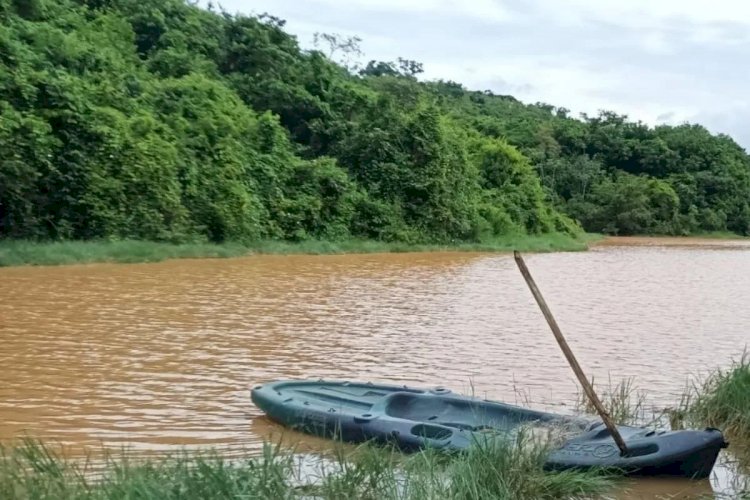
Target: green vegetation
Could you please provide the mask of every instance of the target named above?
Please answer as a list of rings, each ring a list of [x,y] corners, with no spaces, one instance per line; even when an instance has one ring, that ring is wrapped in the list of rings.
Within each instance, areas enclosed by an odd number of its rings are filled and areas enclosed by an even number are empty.
[[[0,242],[0,266],[81,264],[97,262],[121,262],[125,263],[142,262],[152,262],[176,258],[210,258],[233,257],[247,254],[247,247],[237,244],[174,244],[157,242],[135,241],[104,242],[100,241],[70,241],[39,243],[19,240]]]
[[[357,499],[546,499],[579,497],[600,494],[612,487],[612,479],[597,472],[571,472],[547,473],[542,470],[545,447],[521,437],[515,442],[498,441],[477,447],[466,454],[450,456],[431,450],[408,456],[386,449],[364,446],[351,453],[339,448],[333,457],[302,468],[297,457],[289,451],[267,445],[259,458],[227,459],[215,453],[185,453],[166,458],[137,459],[126,455],[116,458],[108,456],[98,469],[93,462],[82,463],[64,458],[50,447],[30,440],[19,446],[0,448],[0,497],[19,499],[131,499],[135,498],[184,499],[233,499],[246,498],[291,499],[296,498]]]
[[[705,232],[697,232],[689,236],[695,238],[712,239],[735,240],[739,240],[747,237],[748,236],[741,237],[734,233],[726,231],[709,231]]]
[[[656,423],[658,419],[654,420],[653,415],[648,415],[645,405],[645,394],[636,387],[634,378],[624,379],[615,383],[609,378],[607,386],[596,385],[593,378],[591,382],[605,409],[615,423],[619,425],[644,425]],[[576,413],[592,415],[598,415],[596,408],[584,391],[579,391],[575,407]]]
[[[365,240],[412,245],[488,244],[511,235],[581,234],[581,230],[617,234],[689,234],[708,231],[750,232],[750,157],[729,138],[693,125],[651,128],[605,111],[596,117],[570,118],[566,110],[542,104],[524,105],[511,97],[467,90],[453,82],[418,82],[421,64],[400,58],[396,63],[372,61],[359,71],[338,64],[318,50],[301,50],[295,38],[284,31],[284,21],[268,15],[253,17],[203,9],[181,0],[0,0],[0,239],[49,240],[138,240],[194,244],[235,242],[248,247],[267,240],[292,242]],[[359,53],[356,39],[320,34],[328,55],[346,60]],[[190,246],[171,251],[184,255],[241,251]]]
[[[689,384],[676,408],[652,408],[646,405],[646,394],[637,387],[633,378],[614,382],[610,379],[607,385],[599,385],[596,390],[605,408],[618,424],[645,426],[661,429],[701,428],[709,426],[721,429],[729,443],[729,455],[720,455],[717,466],[724,469],[723,474],[728,482],[723,485],[728,498],[750,498],[750,353],[746,352],[728,369],[716,369],[698,383]],[[596,410],[582,391],[577,397],[576,412],[594,415]]]
[[[331,241],[309,240],[298,242],[271,240],[260,240],[244,244],[236,243],[211,244],[207,243],[187,243],[179,244],[143,241],[69,241],[40,243],[20,240],[0,241],[0,266],[81,264],[99,262],[118,262],[122,263],[153,262],[178,258],[225,258],[256,254],[330,254],[353,253],[450,252],[500,252],[513,250],[542,252],[549,251],[576,251],[585,250],[588,244],[598,238],[597,234],[570,235],[558,233],[551,233],[542,235],[513,234],[477,243],[459,243],[451,245],[429,244],[412,244],[366,240],[353,240]]]
[[[407,456],[387,447],[365,445],[356,448],[338,443],[322,456],[298,455],[292,450],[266,444],[261,455],[242,458],[227,458],[218,451],[183,452],[166,456],[138,457],[125,451],[116,453],[105,451],[103,456],[93,455],[84,460],[65,458],[64,450],[30,439],[16,445],[0,445],[0,498],[37,499],[213,498],[428,499],[485,499],[599,498],[617,486],[616,478],[601,471],[577,472],[545,472],[541,465],[557,435],[553,429],[544,435],[523,430],[512,439],[487,440],[465,453],[447,453],[432,449]],[[747,436],[748,357],[744,356],[730,370],[717,372],[691,391],[692,404],[680,410],[692,426],[717,425],[739,439]],[[654,416],[645,410],[643,393],[629,379],[598,390],[606,407],[622,423],[645,425]],[[730,476],[725,493],[741,499],[750,492],[747,456],[734,440],[729,450],[738,460],[725,457],[720,462]],[[586,411],[584,399],[578,409]],[[666,423],[662,420],[657,425],[662,428]]]
[[[727,369],[717,369],[709,373],[701,382],[689,384],[676,408],[669,408],[655,412],[646,406],[646,394],[637,387],[633,378],[624,379],[615,383],[610,379],[605,387],[595,383],[595,389],[607,411],[616,423],[630,425],[664,424],[663,419],[668,416],[672,428],[681,428],[686,425],[696,427],[707,425],[718,428],[732,438],[739,439],[740,443],[750,445],[750,353],[746,352]],[[579,392],[575,408],[577,413],[596,414],[595,408],[584,392]]]
[[[730,438],[735,438],[744,446],[750,458],[750,353],[746,353],[727,370],[717,370],[709,375],[702,384],[694,389],[689,406],[689,412],[691,417],[705,424],[720,428],[726,432]]]

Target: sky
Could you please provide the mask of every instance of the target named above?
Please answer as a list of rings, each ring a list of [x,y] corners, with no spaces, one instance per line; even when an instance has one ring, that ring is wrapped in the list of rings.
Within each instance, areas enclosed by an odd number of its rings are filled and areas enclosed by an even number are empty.
[[[424,63],[423,79],[443,79],[456,81],[473,90],[490,90],[499,94],[509,94],[527,103],[542,102],[569,109],[575,114],[610,110],[650,124],[701,123],[714,133],[727,133],[750,152],[750,2],[739,0],[223,0],[213,0],[229,12],[252,14],[268,13],[286,20],[286,30],[297,36],[302,48],[313,48],[313,34],[318,32],[360,37],[364,63],[371,59],[389,61],[402,57]]]

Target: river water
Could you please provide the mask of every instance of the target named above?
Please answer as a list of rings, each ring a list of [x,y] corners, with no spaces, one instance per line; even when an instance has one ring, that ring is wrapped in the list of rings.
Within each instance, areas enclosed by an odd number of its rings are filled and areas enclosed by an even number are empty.
[[[249,402],[250,386],[279,378],[334,378],[426,386],[441,385],[490,398],[568,412],[578,396],[577,383],[509,254],[429,253],[326,256],[258,256],[225,260],[178,260],[152,264],[0,268],[0,441],[27,434],[77,446],[127,446],[146,452],[204,444],[232,451],[253,449],[281,432]],[[611,238],[583,253],[526,254],[525,259],[586,373],[601,382],[632,377],[647,394],[647,404],[658,409],[677,403],[689,379],[731,362],[750,341],[750,241]],[[663,482],[644,482],[643,491],[686,487]],[[323,443],[295,435],[313,449]],[[721,477],[707,487],[721,488]]]

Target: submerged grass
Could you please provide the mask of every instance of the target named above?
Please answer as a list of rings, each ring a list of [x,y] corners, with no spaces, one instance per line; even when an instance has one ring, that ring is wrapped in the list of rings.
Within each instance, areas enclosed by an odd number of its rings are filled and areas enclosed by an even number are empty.
[[[547,447],[520,435],[514,440],[489,440],[465,453],[452,455],[430,450],[410,455],[403,455],[391,449],[366,445],[348,453],[341,447],[332,459],[321,459],[312,472],[300,466],[299,456],[277,446],[265,445],[262,455],[241,460],[224,458],[216,453],[200,452],[185,453],[163,458],[107,457],[101,468],[93,469],[91,463],[67,459],[47,445],[28,440],[15,447],[0,447],[0,498],[29,499],[199,499],[261,498],[278,499],[443,499],[542,499],[588,497],[601,494],[612,487],[613,479],[598,472],[544,472],[542,466]]]
[[[99,262],[118,262],[122,263],[153,262],[178,258],[224,258],[255,254],[321,254],[422,252],[445,251],[474,252],[500,252],[513,250],[543,252],[548,251],[577,251],[586,250],[591,242],[598,239],[598,235],[584,234],[576,237],[555,233],[542,235],[509,235],[482,243],[458,243],[447,245],[424,245],[362,240],[349,240],[337,242],[313,240],[299,242],[277,241],[262,241],[246,244],[235,243],[213,244],[204,243],[186,244],[177,244],[130,240],[120,241],[80,241],[36,242],[16,240],[0,240],[0,266],[81,264]]]

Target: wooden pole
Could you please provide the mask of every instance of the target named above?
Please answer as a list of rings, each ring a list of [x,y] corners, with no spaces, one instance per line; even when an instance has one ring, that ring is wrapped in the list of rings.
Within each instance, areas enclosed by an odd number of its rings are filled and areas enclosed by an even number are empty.
[[[584,374],[580,366],[565,339],[561,331],[536,284],[533,279],[522,257],[518,251],[514,251],[514,257],[517,265],[535,299],[538,304],[558,343],[588,397],[596,409],[612,436],[620,450],[622,455],[626,455],[628,452],[626,445],[610,416],[603,406],[589,381]]]

